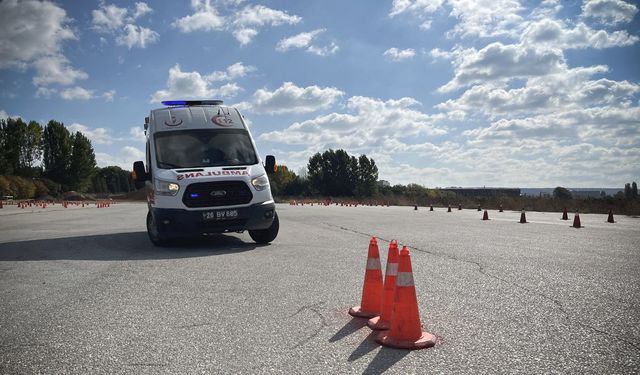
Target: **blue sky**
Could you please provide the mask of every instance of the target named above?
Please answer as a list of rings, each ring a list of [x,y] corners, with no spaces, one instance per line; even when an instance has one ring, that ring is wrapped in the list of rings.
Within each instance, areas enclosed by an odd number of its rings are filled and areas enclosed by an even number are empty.
[[[118,165],[129,170],[132,162],[143,157],[142,119],[164,99],[215,98],[240,108],[248,119],[261,155],[274,154],[279,162],[298,172],[313,153],[330,148],[343,148],[353,155],[366,154],[378,163],[380,178],[403,184],[414,182],[429,186],[531,186],[619,187],[640,177],[640,26],[637,4],[623,0],[545,1],[490,0],[292,1],[195,0],[190,1],[5,1],[0,2],[0,114],[44,123],[53,118],[90,136],[99,166]]]

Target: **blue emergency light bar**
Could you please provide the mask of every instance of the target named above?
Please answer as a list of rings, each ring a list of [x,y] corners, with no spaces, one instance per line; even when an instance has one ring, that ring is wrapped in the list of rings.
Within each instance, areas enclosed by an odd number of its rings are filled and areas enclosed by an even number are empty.
[[[166,106],[183,106],[204,105],[222,105],[224,101],[220,100],[175,100],[173,101],[162,101],[161,103]]]

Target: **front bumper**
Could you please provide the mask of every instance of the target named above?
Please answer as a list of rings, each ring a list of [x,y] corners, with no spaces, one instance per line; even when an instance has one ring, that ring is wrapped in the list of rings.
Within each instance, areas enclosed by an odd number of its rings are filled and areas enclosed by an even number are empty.
[[[184,237],[195,236],[208,233],[216,233],[231,232],[249,230],[260,230],[269,228],[272,224],[275,213],[275,203],[271,202],[255,204],[247,207],[231,208],[238,211],[238,216],[232,219],[218,220],[207,220],[203,219],[203,213],[213,211],[230,210],[221,208],[213,208],[198,210],[169,209],[150,207],[151,213],[157,226],[159,235],[164,238]]]

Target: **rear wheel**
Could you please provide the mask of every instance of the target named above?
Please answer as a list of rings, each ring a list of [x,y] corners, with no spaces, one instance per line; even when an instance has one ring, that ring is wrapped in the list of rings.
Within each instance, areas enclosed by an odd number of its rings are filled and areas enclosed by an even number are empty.
[[[279,221],[277,213],[274,212],[274,218],[272,224],[269,228],[262,230],[250,230],[248,231],[251,238],[257,243],[265,244],[273,241],[277,237],[279,230]]]
[[[157,224],[155,221],[150,211],[147,215],[146,222],[147,230],[150,241],[156,246],[161,247],[167,245],[167,240],[163,238],[159,233],[157,228]]]

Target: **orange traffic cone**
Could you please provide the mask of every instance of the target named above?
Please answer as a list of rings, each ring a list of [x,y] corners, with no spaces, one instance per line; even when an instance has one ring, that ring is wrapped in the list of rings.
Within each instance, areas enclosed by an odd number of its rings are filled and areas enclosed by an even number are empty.
[[[375,237],[371,238],[369,246],[362,296],[361,301],[361,305],[353,307],[349,310],[349,314],[356,317],[371,318],[380,315],[382,308],[382,301],[383,283],[381,267],[377,242]]]
[[[488,213],[488,212],[485,208],[482,220],[489,220]]]
[[[577,210],[575,215],[572,227],[577,228],[581,228],[581,224],[579,214]]]
[[[458,210],[462,210],[462,206],[460,203],[458,206]]]
[[[430,205],[430,207],[429,211],[434,211],[433,205]]]
[[[608,217],[607,222],[610,223],[615,223],[613,215],[612,209],[610,209],[608,215]]]
[[[525,211],[526,210],[522,209],[520,220],[520,223],[527,223],[526,218]]]
[[[568,220],[568,215],[566,206],[565,208],[564,206],[563,211],[562,220]]]
[[[413,276],[409,251],[405,245],[399,255],[399,262],[392,316],[389,330],[380,333],[375,340],[382,345],[396,348],[409,349],[421,349],[430,347],[435,345],[435,336],[429,333],[422,331]]]
[[[418,211],[416,210],[418,210],[418,206],[416,205],[414,205],[414,210]]]
[[[367,324],[371,329],[378,330],[384,330],[389,329],[394,302],[394,296],[398,266],[398,260],[399,254],[397,242],[396,240],[392,240],[389,246],[386,269],[384,281],[384,288],[382,302],[382,311],[380,315],[370,319]]]
[[[451,210],[451,206],[449,205],[448,204],[448,208],[447,212],[453,212]]]

